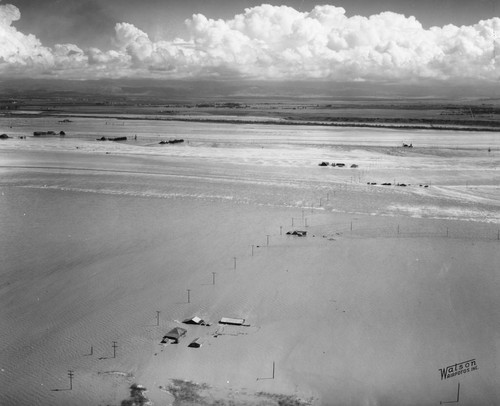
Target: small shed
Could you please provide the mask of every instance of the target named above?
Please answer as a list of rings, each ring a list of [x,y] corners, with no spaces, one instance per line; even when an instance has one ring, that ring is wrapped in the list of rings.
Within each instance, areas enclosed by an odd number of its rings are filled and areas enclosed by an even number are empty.
[[[187,319],[186,319],[182,322],[185,324],[197,325],[206,326],[210,326],[210,324],[204,321],[204,320],[197,316],[194,316],[194,317]]]
[[[178,343],[180,338],[186,335],[187,331],[188,330],[179,327],[175,327],[166,334],[161,342],[162,343],[167,343],[169,339],[173,341],[173,343]]]
[[[235,325],[244,325],[245,321],[245,319],[235,318],[222,317],[220,321],[219,322],[220,324]]]
[[[200,338],[195,338],[195,339],[191,341],[191,342],[188,346],[188,347],[193,348],[200,348],[202,345],[202,341],[201,343]]]

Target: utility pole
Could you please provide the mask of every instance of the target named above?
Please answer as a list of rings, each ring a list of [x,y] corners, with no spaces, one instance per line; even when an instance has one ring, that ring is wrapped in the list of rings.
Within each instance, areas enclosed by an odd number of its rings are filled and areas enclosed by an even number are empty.
[[[190,303],[190,291],[192,290],[188,289],[187,290],[187,302]]]
[[[68,374],[70,382],[70,390],[72,390],[72,384],[74,373],[74,371],[70,370],[69,369]]]
[[[116,354],[117,342],[115,341],[113,341],[113,358],[116,358]]]
[[[160,311],[156,311],[157,315],[157,326],[159,326],[159,319]]]

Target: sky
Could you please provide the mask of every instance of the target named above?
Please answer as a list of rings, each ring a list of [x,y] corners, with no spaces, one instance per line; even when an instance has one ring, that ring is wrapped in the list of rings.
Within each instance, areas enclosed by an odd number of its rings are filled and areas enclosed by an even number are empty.
[[[262,2],[247,0],[0,0],[0,78],[17,77],[64,79],[136,78],[176,79],[205,78],[223,79],[361,81],[417,82],[429,80],[496,81],[500,80],[500,0],[338,0],[327,4],[309,0],[275,1]]]

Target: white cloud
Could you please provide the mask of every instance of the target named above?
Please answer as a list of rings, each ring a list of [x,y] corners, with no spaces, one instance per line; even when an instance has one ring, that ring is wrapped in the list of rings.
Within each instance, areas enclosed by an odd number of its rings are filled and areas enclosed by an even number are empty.
[[[22,73],[25,68],[31,72],[49,73],[62,77],[110,77],[134,75],[157,77],[233,76],[267,79],[300,79],[317,78],[333,80],[406,80],[423,78],[444,79],[457,79],[472,78],[494,80],[500,79],[500,38],[500,18],[494,18],[469,26],[458,27],[451,25],[426,29],[414,18],[390,12],[386,12],[368,17],[359,16],[347,17],[344,8],[325,5],[316,7],[309,12],[300,12],[290,7],[265,5],[247,9],[230,20],[214,20],[197,13],[185,21],[191,37],[186,40],[152,41],[146,32],[128,23],[118,23],[115,27],[114,49],[105,51],[94,48],[83,50],[76,45],[62,44],[49,48],[43,46],[36,37],[18,32],[11,24],[20,18],[20,11],[13,5],[0,5],[0,43],[5,44],[0,47],[0,73]]]
[[[52,52],[47,48],[42,46],[39,40],[32,35],[25,35],[17,31],[11,24],[20,19],[20,12],[18,8],[12,5],[0,5],[0,69],[10,71],[27,70],[36,67],[42,67],[49,66],[53,61]]]

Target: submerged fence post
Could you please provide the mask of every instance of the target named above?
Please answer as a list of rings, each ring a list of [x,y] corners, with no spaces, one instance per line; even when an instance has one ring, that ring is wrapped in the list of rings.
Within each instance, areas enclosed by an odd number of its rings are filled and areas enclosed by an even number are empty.
[[[74,371],[70,370],[69,369],[68,374],[70,382],[70,390],[72,390],[72,384],[74,373]]]

